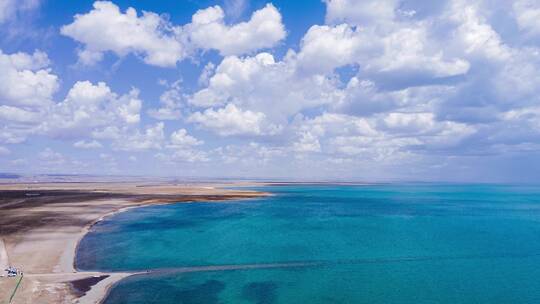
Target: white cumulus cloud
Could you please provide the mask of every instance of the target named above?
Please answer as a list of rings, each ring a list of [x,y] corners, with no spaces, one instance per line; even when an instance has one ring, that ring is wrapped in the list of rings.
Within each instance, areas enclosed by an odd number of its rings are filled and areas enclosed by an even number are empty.
[[[535,36],[540,35],[540,23],[537,21],[540,20],[540,2],[536,0],[518,0],[513,2],[513,10],[519,27],[529,35]]]
[[[138,130],[137,131],[126,134],[120,138],[117,138],[113,143],[113,148],[117,150],[130,151],[139,151],[153,149],[161,149],[163,146],[165,138],[164,129],[164,122],[159,122],[154,125],[147,126],[142,132]]]
[[[151,12],[144,12],[140,17],[134,8],[129,8],[123,13],[118,6],[111,2],[105,1],[96,1],[91,11],[85,14],[77,14],[74,18],[74,22],[61,28],[61,33],[74,39],[84,44],[84,49],[79,53],[82,63],[90,64],[102,58],[102,54],[107,51],[111,51],[120,56],[124,56],[130,53],[138,54],[146,63],[161,66],[173,66],[187,55],[181,42],[177,40],[176,33],[177,29],[161,16]]]
[[[196,123],[207,129],[211,130],[222,136],[237,135],[270,135],[275,134],[280,131],[281,128],[267,121],[264,113],[240,109],[233,104],[228,104],[226,107],[215,110],[211,108],[204,111],[193,113],[188,119],[189,122]]]
[[[284,38],[286,34],[279,11],[271,4],[267,4],[264,8],[254,12],[250,20],[246,22],[242,22],[231,26],[226,25],[224,21],[224,13],[220,6],[216,6],[201,10],[194,14],[192,20],[191,24],[187,25],[185,29],[196,46],[202,49],[216,49],[223,55],[237,55],[251,52],[260,49],[273,47],[278,42]]]
[[[48,67],[50,63],[47,55],[40,51],[36,51],[32,54],[22,52],[10,54],[5,54],[0,49],[0,104],[29,107],[42,106],[50,103],[53,95],[58,88],[58,77],[52,73]]]
[[[190,135],[189,135],[186,129],[179,129],[171,134],[170,139],[170,146],[173,147],[186,147],[199,145],[203,144],[203,141],[199,140],[194,137]]]
[[[73,23],[61,27],[61,33],[83,44],[82,48],[78,52],[80,62],[87,65],[94,64],[103,59],[104,52],[112,52],[121,57],[131,54],[139,56],[148,64],[164,67],[174,67],[176,63],[191,55],[198,49],[207,50],[214,49],[225,55],[237,55],[252,52],[258,49],[272,47],[286,36],[285,30],[281,20],[281,15],[274,6],[270,4],[255,12],[249,21],[231,25],[224,23],[224,11],[218,6],[211,7],[194,13],[191,23],[184,25],[174,25],[165,17],[152,12],[143,11],[140,16],[134,8],[130,7],[123,13],[115,3],[107,1],[95,1],[92,10],[86,13],[75,15]]]
[[[115,94],[104,82],[93,83],[88,81],[79,81],[71,88],[66,97],[62,102],[56,104],[51,108],[46,120],[40,126],[40,131],[53,136],[66,137],[88,136],[93,131],[114,126],[121,127],[138,123],[140,119],[140,112],[142,105],[142,101],[138,98],[139,93],[137,89],[132,89],[128,94],[122,95]]]

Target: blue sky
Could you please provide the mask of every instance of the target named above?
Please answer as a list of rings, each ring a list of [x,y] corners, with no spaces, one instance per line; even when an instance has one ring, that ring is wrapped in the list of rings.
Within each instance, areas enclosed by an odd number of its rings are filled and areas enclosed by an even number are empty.
[[[440,1],[396,0],[255,1],[239,0],[201,1],[78,1],[0,0],[0,171],[30,174],[49,173],[173,176],[315,179],[513,182],[533,182],[540,177],[540,47],[540,2],[532,0],[448,0]]]

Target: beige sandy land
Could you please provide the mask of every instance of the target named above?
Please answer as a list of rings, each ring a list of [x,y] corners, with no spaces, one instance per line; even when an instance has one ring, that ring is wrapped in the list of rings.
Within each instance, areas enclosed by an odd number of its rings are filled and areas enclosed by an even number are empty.
[[[86,295],[78,299],[77,298],[77,303],[82,304],[92,304],[96,303],[95,299],[102,299],[106,295],[108,291],[115,283],[132,274],[126,273],[115,273],[109,275],[111,276],[107,278],[94,285],[91,290],[86,293]]]
[[[257,197],[266,194],[249,191],[226,190],[206,184],[175,184],[133,183],[78,183],[6,184],[0,185],[0,237],[3,241],[7,257],[0,260],[7,262],[8,257],[10,264],[23,270],[25,275],[12,303],[99,303],[111,285],[130,273],[113,273],[77,272],[73,265],[76,248],[80,240],[92,225],[104,217],[126,209],[144,205],[165,203],[239,199]],[[69,282],[75,280],[105,274],[110,276],[92,287],[83,297],[77,298]],[[7,301],[15,285],[16,278],[0,278],[0,303]],[[0,243],[0,258],[3,255]]]
[[[2,238],[0,238],[0,271],[2,271],[8,267],[9,265],[9,261],[6,248],[5,247],[4,242]],[[4,274],[3,271],[2,274]]]

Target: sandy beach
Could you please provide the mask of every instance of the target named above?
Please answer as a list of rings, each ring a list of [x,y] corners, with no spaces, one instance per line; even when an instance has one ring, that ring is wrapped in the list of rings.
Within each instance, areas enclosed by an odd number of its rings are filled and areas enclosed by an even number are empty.
[[[228,190],[217,186],[228,186],[213,184],[190,184],[137,182],[123,183],[118,182],[104,183],[22,183],[0,184],[0,265],[2,270],[8,265],[16,267],[24,272],[24,277],[11,303],[100,303],[111,286],[117,281],[135,273],[109,273],[77,271],[73,266],[78,243],[93,225],[107,216],[132,208],[154,204],[190,202],[222,201],[251,198],[267,195],[266,193],[240,190]],[[0,301],[7,303],[19,279],[3,277],[0,280]]]

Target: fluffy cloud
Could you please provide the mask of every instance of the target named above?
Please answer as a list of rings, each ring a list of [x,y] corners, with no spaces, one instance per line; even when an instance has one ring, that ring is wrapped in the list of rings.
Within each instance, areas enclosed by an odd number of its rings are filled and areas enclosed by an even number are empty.
[[[436,148],[445,148],[459,143],[462,139],[475,133],[475,128],[465,124],[448,121],[438,121],[433,113],[406,113],[394,112],[379,116],[377,123],[380,130],[394,136],[405,137],[410,137],[411,141],[414,139],[423,149]]]
[[[321,150],[320,144],[318,138],[311,133],[309,132],[302,132],[299,140],[293,144],[293,150],[297,152],[320,152]]]
[[[525,31],[529,35],[536,36],[540,34],[540,25],[538,21],[540,18],[540,6],[537,1],[533,0],[519,0],[513,2],[513,10],[516,17],[517,23],[521,30]]]
[[[170,139],[170,146],[174,148],[175,147],[186,147],[195,146],[203,144],[203,141],[201,141],[190,135],[188,133],[186,129],[179,129],[171,134]]]
[[[0,108],[0,118],[6,122],[28,124],[32,124],[38,121],[41,117],[40,113],[30,111],[17,107],[8,106],[2,105]]]
[[[130,54],[138,55],[148,64],[164,67],[174,67],[178,61],[182,60],[199,49],[207,50],[214,49],[225,55],[249,53],[258,49],[271,47],[285,37],[285,30],[281,20],[281,16],[275,7],[270,4],[254,13],[249,21],[230,26],[225,24],[223,10],[218,6],[211,7],[197,12],[193,16],[191,23],[184,25],[174,25],[165,17],[152,12],[144,12],[139,16],[134,8],[129,8],[123,13],[115,3],[105,1],[96,1],[91,12],[75,15],[73,23],[61,27],[61,33],[83,44],[83,48],[78,53],[80,62],[84,64],[93,64],[103,59],[104,53],[110,51],[121,57]]]
[[[286,33],[281,20],[281,16],[277,9],[271,4],[267,4],[264,8],[254,12],[250,20],[246,22],[239,23],[235,25],[229,26],[224,23],[224,13],[220,6],[216,6],[201,10],[194,14],[192,19],[192,23],[186,26],[185,29],[196,46],[202,49],[216,49],[223,55],[235,55],[247,53],[260,49],[272,47],[285,37]]]
[[[142,102],[138,97],[139,92],[134,88],[127,94],[120,96],[113,92],[105,83],[101,82],[94,84],[88,81],[81,81],[74,84],[63,101],[54,105],[48,114],[47,120],[40,125],[40,131],[54,136],[63,137],[72,137],[89,136],[92,131],[113,126],[121,126],[135,124],[139,122]]]
[[[74,39],[84,44],[84,49],[79,53],[81,61],[86,64],[90,64],[102,58],[102,52],[111,51],[120,56],[124,56],[130,53],[134,53],[140,55],[146,63],[161,66],[173,66],[187,55],[183,46],[177,39],[175,31],[179,31],[162,17],[152,12],[143,12],[142,16],[138,16],[134,8],[128,8],[125,13],[121,12],[118,6],[109,1],[96,1],[91,12],[75,15],[73,23],[62,27],[61,33]]]
[[[417,154],[428,154],[434,151],[446,151],[459,145],[466,139],[475,134],[476,130],[469,126],[449,121],[437,121],[433,113],[411,113],[389,112],[374,115],[368,118],[362,118],[341,114],[326,113],[310,119],[300,118],[295,124],[293,128],[300,136],[300,140],[293,144],[293,150],[300,152],[322,152],[328,155],[342,155],[346,157],[361,156],[363,160],[389,161],[393,160],[413,157]]]
[[[361,70],[369,74],[378,73],[383,73],[385,77],[389,75],[401,75],[405,78],[425,78],[424,82],[430,79],[454,76],[467,73],[470,66],[466,60],[445,54],[444,45],[429,38],[429,22],[397,22],[386,25],[385,30],[380,30],[377,26],[353,27],[347,24],[342,24],[334,26],[312,26],[302,40],[301,49],[298,55],[300,64],[307,71],[328,73],[339,67],[347,65],[358,65]]]
[[[0,128],[0,142],[13,144],[20,143],[25,141],[30,131],[26,128],[22,128],[17,126],[11,125],[5,125]]]
[[[228,145],[215,149],[213,152],[215,158],[222,163],[227,164],[234,165],[234,170],[238,169],[237,165],[241,165],[246,168],[254,166],[260,167],[263,166],[268,168],[267,165],[272,164],[277,160],[283,160],[287,156],[286,150],[282,147],[278,147],[268,146],[254,142],[250,142],[246,144],[236,145]],[[270,166],[273,169],[283,166]]]
[[[511,51],[502,41],[498,33],[494,30],[481,13],[481,8],[478,3],[461,0],[455,0],[450,2],[447,19],[454,23],[455,29],[453,33],[460,49],[464,49],[466,55],[473,56],[480,56],[495,60],[505,60],[509,58]]]
[[[163,145],[165,137],[164,132],[164,122],[159,122],[152,126],[147,126],[142,133],[138,129],[133,133],[128,134],[114,141],[113,146],[114,149],[126,151],[139,151],[153,149],[161,149]]]
[[[255,12],[243,22],[236,23],[218,5],[196,12],[188,25],[174,25],[167,17],[148,12],[138,14],[132,7],[123,12],[111,2],[96,2],[92,10],[77,17],[61,31],[81,43],[78,53],[81,62],[90,63],[102,60],[107,51],[122,56],[134,54],[149,64],[169,67],[190,56],[203,68],[196,87],[189,87],[195,78],[190,76],[185,87],[178,82],[167,84],[157,103],[148,105],[143,114],[138,89],[117,94],[104,82],[77,81],[60,102],[54,101],[59,81],[52,71],[47,57],[43,52],[8,54],[0,53],[0,143],[13,151],[18,150],[16,144],[31,135],[43,135],[70,140],[76,148],[103,148],[103,160],[120,166],[106,150],[110,147],[121,156],[126,151],[138,151],[137,160],[149,159],[146,151],[167,165],[177,163],[189,168],[189,163],[208,162],[207,167],[233,168],[238,175],[276,173],[282,162],[290,164],[282,174],[289,175],[291,170],[316,166],[318,170],[335,175],[369,171],[386,173],[388,168],[412,174],[428,168],[454,167],[465,162],[472,163],[481,156],[535,155],[540,147],[540,90],[540,51],[537,42],[539,32],[536,20],[540,8],[535,1],[519,0],[511,3],[455,0],[433,2],[386,0],[379,1],[327,0],[326,23],[311,26],[300,41],[294,41],[286,52],[257,51],[277,46],[286,35],[279,11],[270,4]],[[41,156],[60,163],[54,150],[45,150]],[[215,51],[225,57],[199,56],[209,50]],[[143,115],[164,121],[141,126],[147,119]],[[500,16],[501,11],[513,13]]]
[[[210,160],[206,152],[202,151],[187,149],[182,149],[178,150],[174,150],[174,152],[170,154],[166,154],[161,152],[155,154],[154,157],[158,160],[169,165],[174,165],[180,163],[196,163],[200,167],[200,163],[206,162]]]
[[[254,57],[249,57],[242,59],[235,56],[227,57],[223,60],[212,77],[208,81],[208,87],[196,93],[189,101],[193,105],[201,107],[206,107],[225,104],[230,99],[232,99],[232,95],[242,90],[242,86],[247,82],[251,82],[251,77],[258,74],[260,70],[267,66],[274,65],[275,63],[273,56],[267,53],[261,53]]]
[[[332,109],[358,114],[368,114],[391,110],[409,105],[417,106],[435,99],[432,92],[449,92],[444,87],[433,85],[445,84],[446,79],[467,74],[470,69],[470,63],[462,57],[463,53],[447,53],[441,41],[434,40],[430,31],[431,22],[400,20],[393,14],[387,14],[384,29],[377,18],[362,27],[355,27],[347,24],[312,26],[303,38],[298,52],[290,50],[281,61],[276,61],[271,54],[263,53],[246,57],[228,56],[220,63],[210,77],[206,72],[202,84],[206,86],[187,99],[190,104],[199,107],[213,107],[231,104],[250,111],[264,113],[268,119],[276,124],[285,124],[288,119],[298,113],[306,110],[329,105]],[[359,69],[358,75],[354,77],[344,86],[335,71],[344,65]],[[426,85],[434,86],[431,90],[421,88]],[[397,91],[384,91],[389,86]]]
[[[374,69],[379,72],[391,73],[399,73],[411,71],[417,71],[421,73],[425,73],[432,77],[436,78],[454,76],[464,74],[468,71],[470,66],[468,62],[462,59],[456,58],[446,58],[442,47],[434,47],[433,43],[428,39],[427,29],[428,25],[421,24],[407,28],[402,28],[382,38],[384,53],[366,66],[367,70]]]
[[[222,136],[237,135],[273,135],[280,131],[281,127],[270,123],[266,119],[266,114],[259,112],[254,112],[238,108],[233,104],[228,104],[226,107],[215,110],[210,108],[201,113],[202,112],[197,112],[191,115],[188,120],[189,122],[196,123],[205,128],[213,131]]]
[[[58,90],[58,77],[52,73],[49,67],[50,63],[47,55],[39,50],[31,54],[21,52],[12,54],[5,54],[0,49],[0,120],[2,123],[0,130],[0,142],[11,143],[18,143],[24,141],[28,135],[36,131],[36,125],[45,119],[47,110],[53,103],[53,94]]]
[[[438,115],[446,119],[451,119],[462,122],[475,123],[493,122],[495,127],[496,121],[500,119],[500,113],[507,111],[511,108],[520,108],[530,106],[537,103],[537,89],[540,84],[540,78],[535,71],[540,65],[539,49],[525,45],[516,44],[512,45],[505,43],[502,37],[498,34],[485,16],[486,8],[480,1],[471,3],[457,0],[451,3],[447,15],[453,26],[451,33],[455,38],[455,46],[448,47],[458,49],[468,57],[473,66],[466,80],[454,86],[454,93],[447,96],[445,101],[440,104],[437,109]]]
[[[194,148],[203,144],[204,142],[188,134],[187,129],[180,129],[171,133],[170,138],[166,145],[170,152],[166,153],[162,152],[157,153],[155,157],[160,160],[167,163],[172,164],[179,162],[205,162],[210,160],[208,153]]]
[[[159,120],[174,120],[179,119],[182,115],[181,109],[182,107],[182,101],[183,97],[180,91],[180,83],[181,82],[177,81],[172,84],[169,87],[159,98],[161,108],[149,109],[148,114],[152,117]]]
[[[208,86],[200,90],[188,99],[190,104],[200,107],[220,106],[227,104],[233,104],[238,107],[252,111],[264,113],[268,119],[277,124],[285,123],[288,118],[302,110],[332,103],[336,98],[336,80],[334,76],[312,75],[299,75],[295,55],[291,54],[282,61],[276,62],[270,53],[261,53],[254,56],[241,58],[234,56],[226,57],[216,69],[215,73],[209,80]]]
[[[46,54],[37,50],[32,54],[23,53],[5,54],[0,50],[0,104],[28,107],[42,106],[51,103],[52,96],[58,88],[58,77],[52,73],[48,67],[50,63]]]
[[[417,110],[432,110],[435,103],[439,101],[440,96],[448,95],[453,92],[452,88],[444,86],[409,87],[402,89],[389,91],[379,88],[374,81],[366,79],[359,79],[358,76],[354,76],[349,81],[341,92],[341,98],[335,103],[331,104],[331,109],[337,112],[361,116],[368,116],[377,113],[409,108]]]
[[[109,128],[124,129],[139,123],[142,102],[138,97],[138,90],[132,89],[128,94],[120,95],[113,92],[105,83],[101,82],[94,84],[88,81],[80,81],[75,83],[62,102],[55,102],[53,96],[59,85],[58,77],[52,73],[49,67],[50,61],[45,53],[37,51],[32,54],[24,53],[5,54],[0,51],[0,119],[2,123],[0,130],[0,142],[11,143],[18,143],[24,141],[29,135],[45,135],[62,138],[73,138],[78,139],[90,136],[92,132],[99,132]],[[87,146],[88,142],[79,141],[75,146],[80,147]]]
[[[103,147],[101,143],[95,140],[88,141],[84,140],[82,140],[75,142],[73,145],[74,147],[84,149],[94,149]]]
[[[320,26],[316,25],[311,27],[302,39],[301,51],[298,56],[301,67],[311,72],[331,72],[336,68],[342,66],[355,63],[358,59],[359,54],[363,49],[367,51],[372,48],[372,44],[367,39],[363,39],[359,33],[346,24],[342,24],[334,27],[330,26]]]

